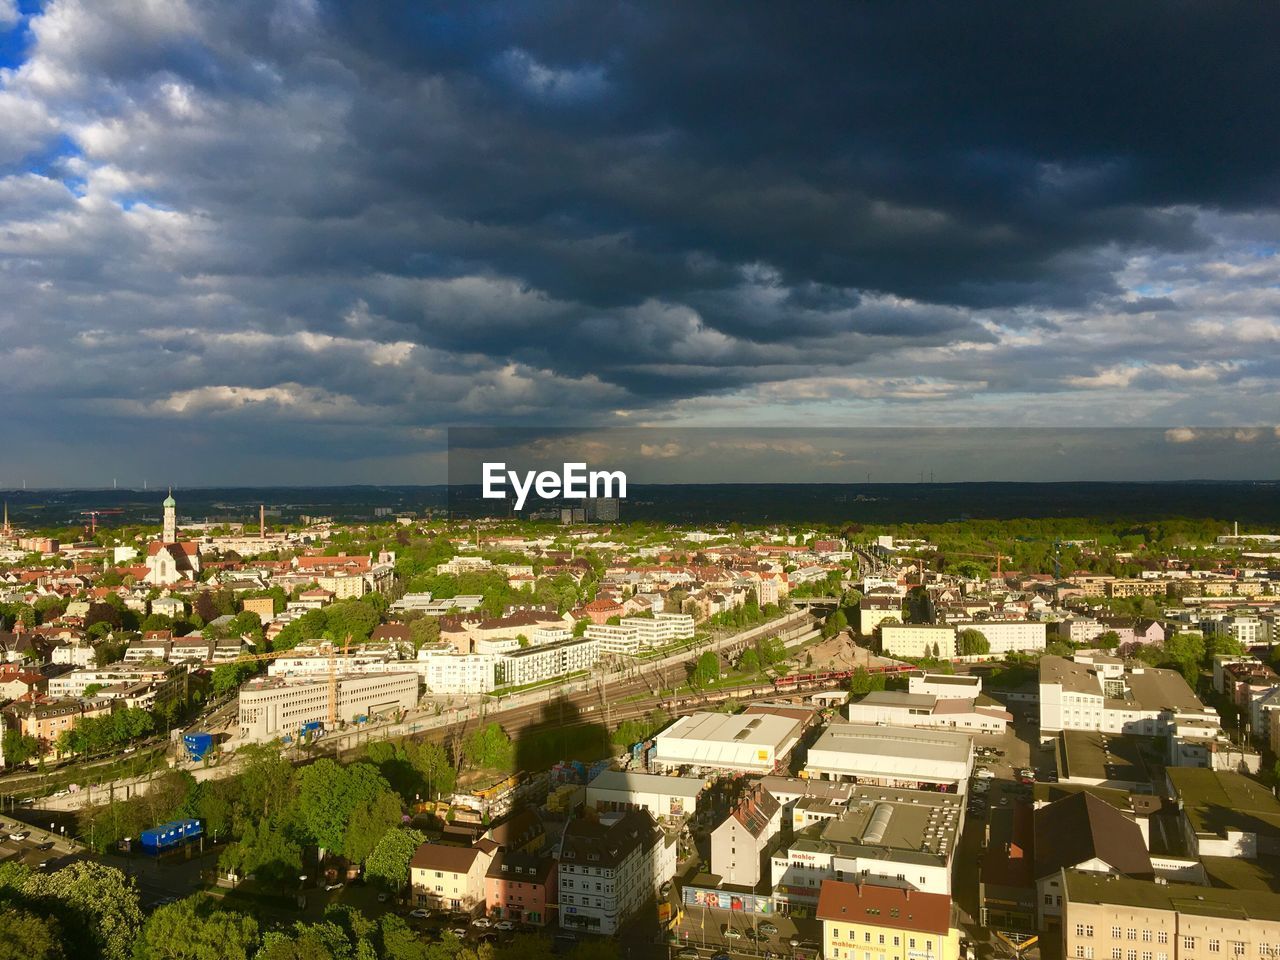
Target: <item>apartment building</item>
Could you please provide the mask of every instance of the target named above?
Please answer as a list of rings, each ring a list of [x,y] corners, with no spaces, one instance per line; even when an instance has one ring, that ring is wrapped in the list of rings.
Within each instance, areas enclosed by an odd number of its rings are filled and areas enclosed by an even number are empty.
[[[1177,883],[1154,882],[1069,870],[1063,872],[1064,902],[1062,925],[1063,956],[1075,960],[1269,960],[1280,954],[1280,894],[1261,890],[1242,890]]]
[[[828,880],[823,886],[816,913],[823,927],[823,956],[832,960],[956,960],[959,956],[959,930],[952,925],[951,896],[943,894],[930,894],[894,886]]]
[[[968,628],[981,632],[988,642],[990,655],[999,655],[1014,652],[1028,652],[1043,651],[1046,645],[1047,635],[1047,626],[1045,622],[1020,620],[963,621],[953,625],[957,635]]]
[[[425,842],[419,847],[410,861],[410,878],[411,898],[417,907],[472,913],[486,904],[485,880],[494,854],[480,846],[463,847],[431,842]]]
[[[633,810],[612,818],[572,820],[566,827],[562,842],[558,869],[560,926],[565,929],[614,936],[623,922],[656,896],[662,884],[675,875],[677,854],[675,839],[667,837],[647,811]]]
[[[424,647],[419,650],[414,665],[422,678],[428,692],[438,695],[468,695],[489,693],[494,689],[495,673],[495,659],[491,654],[473,653],[458,653],[450,644],[441,644],[431,647]]]
[[[489,916],[544,927],[551,918],[558,888],[556,861],[550,857],[523,852],[498,851],[495,855],[487,871],[484,883],[486,908]]]
[[[497,655],[495,666],[495,685],[499,687],[512,686],[521,686],[589,670],[598,662],[600,654],[600,643],[585,636],[574,640],[540,646],[531,646],[517,649]]]
[[[928,657],[951,658],[956,657],[956,629],[948,626],[914,625],[886,625],[880,626],[880,649],[885,656],[919,659]]]
[[[763,854],[772,839],[780,832],[783,816],[783,806],[758,782],[747,789],[740,801],[711,833],[711,869],[725,884],[755,888],[764,876],[769,876],[769,866],[763,863]]]

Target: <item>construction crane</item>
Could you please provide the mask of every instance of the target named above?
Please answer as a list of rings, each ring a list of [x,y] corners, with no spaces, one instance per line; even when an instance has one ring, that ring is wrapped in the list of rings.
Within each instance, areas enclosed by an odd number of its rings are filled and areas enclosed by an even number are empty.
[[[997,579],[1002,578],[1002,563],[1004,559],[1012,560],[1013,557],[1001,554],[989,554],[971,553],[952,551],[939,551],[938,555],[942,557],[961,556],[991,560],[992,559],[996,560],[997,568]]]
[[[328,730],[336,729],[338,712],[338,690],[337,645],[331,641],[328,645]],[[270,661],[286,656],[297,656],[296,650],[290,649],[256,654],[242,654],[231,660],[225,662],[232,664]],[[352,636],[348,633],[342,647],[342,657],[348,658]]]
[[[79,511],[81,515],[90,517],[89,526],[89,537],[96,535],[96,531],[97,521],[99,516],[123,514],[123,508],[105,508]]]

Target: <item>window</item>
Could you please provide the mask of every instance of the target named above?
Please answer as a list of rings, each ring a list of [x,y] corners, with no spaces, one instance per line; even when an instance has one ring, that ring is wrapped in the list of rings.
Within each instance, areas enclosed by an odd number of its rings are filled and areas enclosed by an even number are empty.
[[[1128,928],[1126,932],[1126,939],[1132,941],[1137,940],[1137,932],[1135,928]]]
[[[1079,960],[1084,960],[1085,956],[1085,949],[1083,945],[1077,945],[1075,949],[1075,957]]]
[[[1142,960],[1153,960],[1152,952],[1148,951],[1143,951],[1142,956]]]
[[[1245,944],[1242,942],[1235,942],[1234,940],[1231,944],[1233,956],[1240,957],[1245,954]]]
[[[1212,953],[1220,952],[1220,941],[1215,938],[1210,938],[1208,941],[1208,951]]]
[[[1148,929],[1142,931],[1142,938],[1143,942],[1151,942],[1152,938],[1152,931]]]
[[[1157,932],[1157,942],[1161,944],[1168,944],[1168,932],[1163,930]]]
[[[1113,926],[1111,929],[1111,935],[1112,939],[1120,939],[1122,935],[1121,927],[1117,926]]]
[[[1134,949],[1128,949],[1126,952],[1126,960],[1137,960],[1137,951]]]
[[[1076,936],[1083,937],[1085,928],[1083,924],[1076,924]]]
[[[1196,938],[1192,936],[1188,936],[1184,935],[1182,938],[1182,950],[1194,950],[1196,945]]]
[[[1121,948],[1112,948],[1111,953],[1111,960],[1122,960],[1122,952]]]
[[[879,945],[885,945],[885,934],[879,934],[878,941]]]

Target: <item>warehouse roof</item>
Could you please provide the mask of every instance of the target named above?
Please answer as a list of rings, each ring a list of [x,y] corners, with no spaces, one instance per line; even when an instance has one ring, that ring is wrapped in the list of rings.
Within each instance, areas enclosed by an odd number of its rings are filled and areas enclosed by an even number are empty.
[[[697,798],[705,786],[705,781],[701,778],[689,777],[675,777],[611,770],[603,770],[589,784],[587,789],[632,793],[645,793]]]
[[[742,767],[760,769],[768,768],[796,742],[802,724],[794,719],[773,715],[755,714],[732,715],[717,713],[696,713],[679,718],[655,738],[657,758],[663,761],[696,765]],[[771,755],[762,757],[767,750]]]

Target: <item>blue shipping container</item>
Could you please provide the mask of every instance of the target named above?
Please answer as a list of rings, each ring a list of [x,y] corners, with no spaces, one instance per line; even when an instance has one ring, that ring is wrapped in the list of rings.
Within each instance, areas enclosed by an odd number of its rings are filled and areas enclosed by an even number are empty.
[[[305,736],[306,734],[322,730],[324,725],[322,721],[312,721],[302,725],[300,729],[300,735]]]
[[[203,760],[206,755],[212,751],[214,741],[211,733],[186,733],[183,738],[184,746],[190,758],[195,761]]]
[[[185,819],[167,823],[144,831],[140,835],[140,844],[146,852],[157,853],[176,848],[191,840],[199,838],[203,832],[201,821],[194,819]]]

